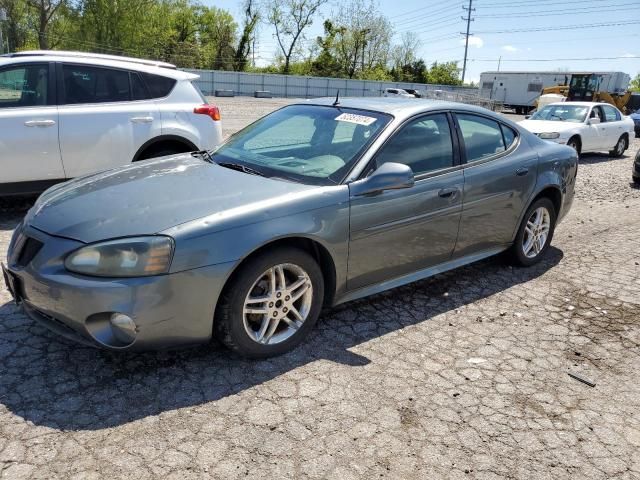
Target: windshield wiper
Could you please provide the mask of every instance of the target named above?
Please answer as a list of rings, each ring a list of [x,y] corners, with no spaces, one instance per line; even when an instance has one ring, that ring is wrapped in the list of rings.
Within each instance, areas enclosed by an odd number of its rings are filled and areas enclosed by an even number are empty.
[[[205,150],[200,150],[202,151],[195,151],[190,154],[193,156],[195,156],[203,158],[206,161],[210,163],[214,163],[213,159],[209,151]]]
[[[235,170],[244,172],[244,173],[265,177],[267,176],[263,173],[250,167],[241,164],[229,162],[219,162],[217,164],[223,167]]]

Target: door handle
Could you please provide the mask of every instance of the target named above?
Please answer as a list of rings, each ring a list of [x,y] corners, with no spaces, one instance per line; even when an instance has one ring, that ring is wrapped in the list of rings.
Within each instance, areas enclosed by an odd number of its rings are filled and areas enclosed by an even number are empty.
[[[24,123],[25,126],[30,127],[48,127],[56,125],[56,122],[53,120],[29,120]]]
[[[460,189],[456,188],[443,188],[445,189],[441,189],[438,193],[439,197],[444,198],[454,198]]]
[[[154,120],[152,116],[141,116],[139,117],[133,117],[129,120],[133,123],[150,123]]]
[[[524,176],[528,174],[529,170],[527,167],[520,167],[515,172],[517,176]]]

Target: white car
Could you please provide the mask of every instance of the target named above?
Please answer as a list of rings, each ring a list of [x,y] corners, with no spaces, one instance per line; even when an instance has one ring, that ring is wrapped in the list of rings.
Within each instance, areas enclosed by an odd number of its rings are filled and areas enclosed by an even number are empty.
[[[416,98],[415,95],[411,94],[406,91],[402,89],[396,88],[385,88],[383,92],[383,96],[386,97],[410,98]]]
[[[518,123],[542,139],[568,145],[575,149],[578,153],[608,151],[611,156],[617,157],[622,156],[629,146],[629,142],[634,129],[634,123],[630,118],[626,117],[616,108],[606,103],[584,102],[561,102],[546,105],[538,110],[531,117]]]
[[[57,182],[145,159],[176,153],[214,148],[222,141],[220,113],[216,106],[209,105],[193,81],[197,75],[179,71],[171,64],[121,57],[73,52],[33,51],[0,56],[0,196],[5,195],[40,192]]]

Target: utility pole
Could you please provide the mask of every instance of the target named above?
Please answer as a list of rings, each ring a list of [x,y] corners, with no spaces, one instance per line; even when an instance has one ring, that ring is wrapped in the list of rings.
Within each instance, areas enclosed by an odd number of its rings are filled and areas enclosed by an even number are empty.
[[[498,65],[497,69],[498,73],[500,71],[501,61],[501,56],[500,56],[498,61]]]
[[[7,17],[6,18],[6,13],[4,9],[0,8],[0,55],[4,53],[4,42],[3,37],[2,22],[6,21]]]
[[[475,20],[471,17],[472,11],[476,11],[472,6],[473,0],[469,0],[469,6],[467,7],[462,6],[463,10],[467,11],[467,17],[460,17],[467,22],[466,33],[461,33],[461,35],[465,35],[465,50],[463,66],[462,77],[462,83],[464,83],[465,77],[468,52],[469,37],[474,34],[470,33],[470,22]]]

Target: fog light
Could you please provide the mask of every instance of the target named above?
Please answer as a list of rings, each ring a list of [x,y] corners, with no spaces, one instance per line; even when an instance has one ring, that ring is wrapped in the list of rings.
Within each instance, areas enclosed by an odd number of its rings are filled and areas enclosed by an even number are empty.
[[[136,334],[136,324],[132,318],[122,313],[113,313],[110,318],[110,323],[112,327],[113,335],[117,340],[125,344],[130,344],[135,340]]]

